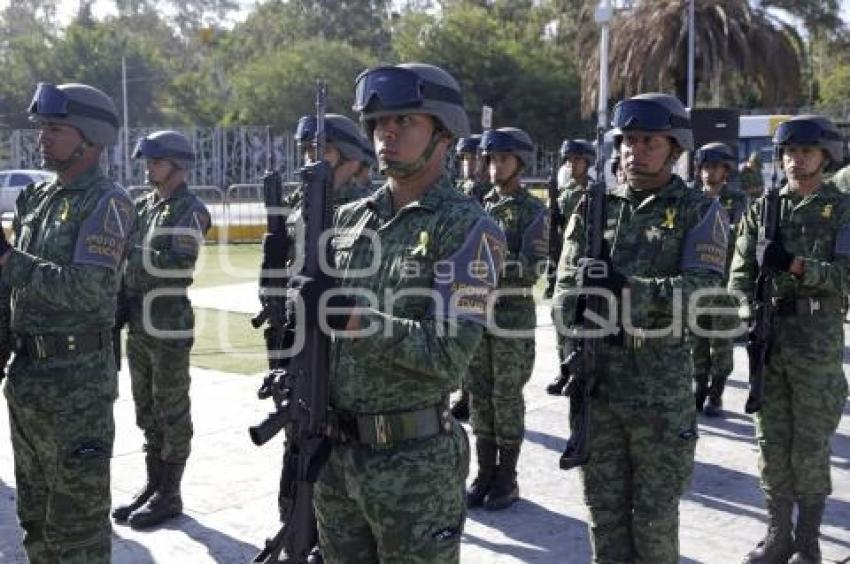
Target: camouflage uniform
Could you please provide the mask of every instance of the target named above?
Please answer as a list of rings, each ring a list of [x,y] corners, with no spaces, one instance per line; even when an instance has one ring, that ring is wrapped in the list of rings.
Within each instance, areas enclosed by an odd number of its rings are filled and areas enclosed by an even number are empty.
[[[501,197],[495,188],[484,199],[485,209],[505,232],[508,243],[505,267],[499,289],[509,293],[497,301],[494,311],[496,325],[500,330],[523,331],[525,335],[516,337],[501,336],[487,331],[470,365],[469,373],[472,404],[471,417],[473,432],[477,437],[495,442],[500,447],[512,447],[519,449],[523,439],[525,406],[522,390],[530,378],[534,364],[536,315],[532,289],[543,269],[548,255],[548,209],[521,186],[515,194]],[[519,289],[521,295],[512,295]]]
[[[327,562],[458,562],[460,539],[464,518],[463,486],[468,470],[468,442],[461,426],[448,414],[447,397],[457,386],[482,335],[486,297],[495,286],[504,250],[504,236],[481,208],[457,192],[448,179],[440,179],[418,200],[394,212],[389,188],[384,186],[371,197],[340,208],[335,223],[338,232],[332,242],[341,287],[375,292],[380,306],[361,315],[362,327],[377,326],[382,331],[371,337],[335,339],[332,350],[330,402],[337,422],[349,421],[360,430],[358,440],[348,440],[337,432],[331,454],[316,486],[314,498],[322,552]],[[426,293],[434,291],[450,302],[455,282],[474,292],[447,312]],[[382,244],[381,256],[375,258],[366,230],[376,233]],[[379,263],[376,275],[360,277],[353,271],[367,267],[377,258]],[[484,260],[485,272],[467,276],[471,259]],[[441,423],[424,434],[416,414],[433,422],[435,415]],[[375,414],[381,414],[386,427],[378,430]],[[375,433],[372,441],[362,430],[365,426]]]
[[[472,179],[471,178],[459,181],[458,186],[463,193],[478,202],[483,203],[484,198],[493,187],[490,183],[485,181]]]
[[[741,187],[750,199],[760,198],[763,193],[764,187],[764,182],[760,168],[756,169],[747,162],[740,171],[738,177]]]
[[[578,202],[587,189],[587,183],[583,186],[577,183],[574,179],[570,179],[568,183],[559,189],[558,205],[562,215],[566,218],[570,217]]]
[[[371,191],[367,187],[357,183],[352,179],[342,185],[334,189],[331,200],[334,211],[343,205],[371,195]]]
[[[689,348],[682,336],[668,330],[679,315],[674,301],[676,293],[681,290],[683,305],[694,291],[721,284],[729,226],[720,205],[688,187],[675,175],[670,183],[653,194],[644,195],[624,185],[608,193],[606,237],[615,269],[627,277],[629,293],[622,297],[630,303],[631,336],[607,338],[600,346],[602,367],[591,409],[590,459],[582,469],[585,500],[589,509],[595,562],[649,562],[661,564],[678,562],[678,504],[692,474],[697,431],[691,385],[692,367]],[[569,219],[559,268],[557,300],[563,299],[560,322],[571,327],[575,314],[575,296],[563,294],[576,285],[577,261],[582,257],[584,234],[581,203]],[[666,329],[667,336],[639,338],[640,330]]]
[[[792,254],[803,257],[805,273],[799,279],[786,272],[777,273],[771,294],[778,300],[774,322],[774,341],[783,345],[771,347],[764,374],[764,400],[760,411],[756,413],[757,436],[760,449],[761,483],[769,504],[774,500],[828,495],[831,491],[829,442],[840,420],[848,389],[842,366],[844,341],[841,306],[842,296],[850,292],[847,283],[850,278],[850,199],[829,183],[810,195],[801,196],[785,187],[780,193],[781,213],[780,227],[782,244]],[[763,199],[751,206],[740,226],[730,273],[729,288],[753,296],[757,271],[756,245],[761,224],[759,214]]]
[[[12,228],[16,244],[2,273],[2,282],[11,292],[11,309],[4,312],[18,343],[5,390],[9,411],[18,498],[18,516],[24,532],[24,547],[32,563],[75,562],[109,562],[111,546],[110,501],[110,464],[114,435],[113,404],[117,396],[117,375],[110,328],[114,325],[120,263],[133,218],[132,202],[123,188],[107,180],[96,166],[66,185],[56,182],[28,186],[18,198]]]
[[[720,406],[722,396],[728,376],[733,371],[733,342],[731,338],[701,337],[693,335],[692,340],[692,351],[694,366],[694,376],[698,389],[703,388],[708,394],[712,405]],[[725,288],[733,252],[735,240],[734,235],[737,225],[747,208],[747,198],[745,194],[726,183],[719,191],[717,198],[725,210],[730,221],[730,235],[727,250],[727,260],[723,284]],[[734,329],[739,321],[736,317],[712,315],[704,315],[697,319],[698,327],[704,330],[717,331],[728,331]],[[727,297],[716,299],[716,307],[734,307],[734,303]],[[698,409],[702,409],[702,402],[698,400]]]
[[[135,201],[136,219],[124,272],[124,287],[129,308],[127,350],[137,422],[145,436],[145,451],[168,463],[185,463],[190,453],[190,443],[193,432],[191,419],[189,389],[190,385],[189,357],[193,339],[194,315],[185,290],[192,284],[192,273],[199,251],[199,242],[210,227],[210,215],[203,203],[184,184],[178,186],[170,197],[163,199],[155,189]],[[143,303],[146,297],[151,301],[146,315]],[[156,332],[169,332],[161,336]]]

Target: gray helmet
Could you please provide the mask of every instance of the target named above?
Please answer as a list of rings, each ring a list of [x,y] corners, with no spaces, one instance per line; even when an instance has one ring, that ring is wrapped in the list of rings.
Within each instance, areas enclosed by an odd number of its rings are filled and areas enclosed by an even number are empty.
[[[179,132],[171,130],[164,130],[152,133],[139,139],[132,154],[132,158],[166,159],[172,162],[178,167],[185,170],[190,169],[195,160],[195,155],[192,145],[186,136]]]
[[[592,163],[596,160],[596,148],[594,144],[584,139],[565,139],[562,143],[559,153],[562,160],[566,158],[569,155],[575,155],[584,157],[590,165]]]
[[[644,93],[619,102],[614,108],[612,121],[615,143],[619,144],[625,131],[632,130],[639,130],[663,133],[675,140],[681,150],[690,151],[694,149],[693,133],[688,111],[680,101],[672,95],[660,93]]]
[[[844,141],[839,131],[833,122],[828,118],[816,115],[799,115],[780,123],[775,132],[773,139],[774,145],[783,146],[794,144],[816,146],[821,147],[827,154],[833,164],[839,165],[843,162],[844,152]]]
[[[447,132],[456,138],[468,136],[470,132],[469,121],[464,107],[460,86],[453,76],[444,70],[434,65],[419,63],[405,63],[394,66],[382,66],[367,70],[360,74],[356,81],[355,100],[353,110],[361,113],[361,121],[370,137],[374,128],[374,120],[380,117],[402,113],[421,113],[433,116]]]
[[[361,145],[363,156],[361,163],[371,169],[377,166],[377,159],[371,140],[361,133],[360,136]]]
[[[362,161],[364,157],[362,142],[362,133],[355,121],[343,115],[330,113],[325,115],[325,131],[326,141],[333,144],[346,160]],[[294,137],[299,144],[308,143],[314,140],[316,129],[316,117],[312,115],[306,115],[299,120]]]
[[[100,90],[88,85],[71,83],[57,86],[47,83],[39,83],[29,107],[30,120],[36,123],[55,122],[74,126],[89,143],[102,146],[113,146],[117,140],[119,125],[117,110],[111,98]]]
[[[703,165],[709,163],[718,163],[725,164],[731,170],[735,170],[737,166],[737,157],[732,149],[724,143],[718,142],[713,142],[704,145],[697,150],[695,154],[695,165],[697,169]]]
[[[504,127],[498,129],[485,131],[482,135],[479,150],[481,155],[485,157],[494,153],[507,153],[514,154],[521,162],[525,168],[530,168],[534,162],[534,147],[533,142],[529,135],[524,131],[518,128],[512,127]]]

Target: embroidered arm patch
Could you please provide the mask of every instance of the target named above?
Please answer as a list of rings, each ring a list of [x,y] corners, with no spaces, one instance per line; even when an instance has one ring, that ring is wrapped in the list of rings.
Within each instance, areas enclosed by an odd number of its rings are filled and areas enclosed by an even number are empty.
[[[464,242],[454,254],[440,262],[439,267],[435,269],[435,281],[434,288],[441,299],[432,306],[432,313],[437,317],[468,320],[484,325],[487,321],[487,304],[490,293],[498,287],[499,275],[506,255],[506,240],[503,232],[491,218],[486,216],[478,219],[468,233]],[[445,270],[452,273],[452,276],[441,276],[439,272]]]
[[[198,255],[198,250],[204,236],[211,226],[211,218],[209,213],[205,206],[198,200],[194,205],[189,208],[177,221],[173,227],[173,239],[172,250],[177,253],[193,256]]]
[[[522,241],[522,252],[526,255],[532,257],[543,257],[548,256],[548,247],[549,225],[550,217],[547,209],[540,209],[537,215],[524,231]]]
[[[723,275],[725,271],[729,231],[729,223],[728,216],[718,201],[713,201],[707,212],[699,223],[685,234],[680,265],[682,271],[693,269],[710,270]]]
[[[834,255],[839,256],[845,256],[850,255],[850,225],[842,225],[838,230],[836,237],[834,251]]]
[[[126,192],[121,187],[114,187],[102,195],[97,207],[80,225],[72,263],[103,266],[115,271],[123,257],[125,245],[134,220],[134,206]]]

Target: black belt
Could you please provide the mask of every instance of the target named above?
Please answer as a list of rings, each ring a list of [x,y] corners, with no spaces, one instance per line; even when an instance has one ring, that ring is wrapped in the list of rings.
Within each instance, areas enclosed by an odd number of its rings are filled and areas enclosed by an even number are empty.
[[[93,352],[112,347],[112,337],[109,332],[69,335],[15,335],[15,349],[16,353],[34,358],[41,359],[52,357],[59,357],[66,358]]]
[[[329,414],[328,434],[333,440],[344,443],[353,442],[377,446],[386,446],[397,442],[415,439],[423,439],[450,432],[452,428],[452,418],[446,402],[416,410],[376,413],[358,413],[336,410],[332,410]]]
[[[628,333],[622,329],[615,335],[610,335],[603,338],[605,343],[626,349],[635,350],[639,350],[650,344],[661,344],[672,345],[681,344],[683,341],[682,337],[671,334],[663,336],[646,336],[642,331],[634,330]]]
[[[822,313],[841,313],[843,310],[843,300],[838,297],[825,297],[821,298],[778,298],[773,301],[774,311],[779,317],[792,316],[810,316]]]

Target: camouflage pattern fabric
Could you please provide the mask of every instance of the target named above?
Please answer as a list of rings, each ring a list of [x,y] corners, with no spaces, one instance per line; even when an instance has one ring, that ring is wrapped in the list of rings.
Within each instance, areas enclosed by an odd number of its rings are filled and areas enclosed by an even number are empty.
[[[840,307],[808,314],[775,316],[775,341],[764,374],[765,389],[764,404],[756,416],[762,486],[768,498],[831,493],[829,471],[830,457],[829,442],[838,424],[847,395],[847,384],[842,367],[844,339]],[[803,258],[805,272],[799,279],[788,273],[776,274],[771,294],[778,299],[826,298],[839,299],[850,291],[850,198],[828,183],[810,195],[802,196],[786,187],[780,193],[781,213],[780,230],[783,244],[790,253]],[[752,204],[740,226],[730,275],[729,288],[752,297],[757,273],[756,247],[760,225],[759,218],[763,199]],[[742,307],[743,316],[748,318],[748,307]]]
[[[333,195],[331,201],[333,208],[336,209],[343,205],[368,196],[372,193],[368,188],[353,181],[353,179],[334,189]]]
[[[589,462],[581,469],[590,513],[595,562],[678,562],[678,499],[690,478],[697,430],[691,385],[692,367],[689,347],[682,334],[668,331],[675,319],[686,320],[688,299],[695,291],[721,285],[729,226],[719,203],[687,187],[676,175],[669,184],[650,194],[623,185],[608,193],[605,237],[614,267],[629,281],[622,300],[629,305],[630,333],[647,337],[632,346],[605,341],[599,346],[603,370],[598,373],[598,387],[592,402],[592,426]],[[583,205],[579,204],[568,222],[560,264],[556,297],[556,319],[563,328],[573,326],[577,298],[568,291],[576,286],[577,264],[584,250]],[[668,329],[653,338],[646,331]],[[676,306],[680,294],[684,312]],[[559,330],[562,341],[568,337]]]
[[[201,241],[211,225],[210,215],[204,204],[182,184],[168,197],[163,199],[155,189],[135,202],[137,218],[130,240],[131,244],[125,268],[124,286],[129,306],[127,352],[137,424],[145,436],[145,450],[158,455],[162,461],[184,464],[189,455],[192,432],[189,391],[190,384],[189,357],[193,339],[194,315],[185,289],[192,284],[193,269],[199,253]],[[147,312],[143,306],[146,296],[151,300]]]
[[[459,189],[466,195],[472,198],[477,202],[482,203],[484,198],[492,188],[492,185],[486,181],[471,179],[466,179],[459,182],[458,185]]]
[[[114,321],[119,277],[118,268],[133,220],[132,204],[124,189],[108,181],[95,166],[67,185],[56,182],[28,186],[18,198],[13,224],[15,247],[1,275],[5,292],[0,323],[24,340],[43,335],[101,335],[101,347],[74,354],[34,358],[26,348],[17,351],[10,367],[5,393],[8,404],[18,492],[18,516],[24,532],[24,547],[31,563],[76,562],[109,563],[111,547],[110,500],[110,463],[114,435],[113,404],[117,396],[117,374],[109,334]]]
[[[764,181],[761,170],[753,168],[747,163],[741,168],[738,179],[743,190],[750,199],[755,199],[762,196],[764,188]]]
[[[587,187],[579,184],[571,178],[568,183],[559,189],[558,204],[561,213],[565,218],[569,218],[581,198],[586,191]]]
[[[476,352],[468,372],[471,407],[470,412],[473,432],[478,437],[492,440],[501,447],[520,446],[523,437],[525,406],[522,390],[530,378],[534,364],[536,315],[532,289],[539,276],[544,275],[548,252],[549,216],[548,209],[521,186],[514,195],[500,196],[495,188],[484,199],[485,209],[502,229],[508,242],[505,265],[499,288],[509,293],[499,298],[495,305],[494,316],[496,327],[503,330],[524,330],[525,337],[502,336],[488,331]]]
[[[388,185],[381,188],[369,198],[341,207],[334,222],[337,232],[332,241],[336,266],[342,272],[338,284],[353,293],[372,292],[376,302],[361,312],[361,327],[378,327],[378,334],[356,338],[337,335],[332,348],[330,403],[334,409],[359,414],[407,411],[447,403],[482,336],[487,296],[497,285],[505,248],[503,234],[478,206],[442,177],[417,200],[395,211]],[[460,537],[464,520],[464,484],[468,469],[468,444],[457,424],[435,437],[413,439],[382,446],[334,443],[329,461],[316,486],[315,501],[322,549],[328,562],[458,562]],[[458,308],[447,306],[438,296],[468,291]],[[377,270],[369,276],[357,272],[377,261]],[[381,244],[379,255],[367,231],[376,234]],[[368,306],[367,299],[360,297],[361,305]],[[468,270],[473,260],[479,268]]]
[[[720,401],[729,375],[733,369],[733,343],[732,338],[704,337],[693,335],[692,340],[692,350],[694,366],[694,376],[697,383],[708,386],[709,396],[716,401]],[[730,235],[727,250],[727,260],[726,271],[721,288],[725,288],[733,254],[737,226],[747,208],[747,195],[726,183],[718,192],[717,199],[721,204],[730,220]],[[698,326],[709,331],[733,330],[739,323],[737,316],[704,315],[697,318]],[[718,296],[712,303],[717,307],[734,308],[735,302],[728,296]]]

